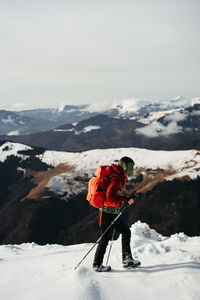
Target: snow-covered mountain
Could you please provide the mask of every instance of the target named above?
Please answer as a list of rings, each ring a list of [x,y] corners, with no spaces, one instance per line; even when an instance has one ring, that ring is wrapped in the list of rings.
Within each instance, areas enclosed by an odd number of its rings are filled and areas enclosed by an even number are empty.
[[[176,151],[156,151],[138,148],[112,148],[110,149],[97,149],[88,151],[78,152],[53,151],[43,150],[41,154],[36,155],[42,162],[53,167],[56,167],[62,164],[66,164],[71,167],[71,172],[67,171],[72,176],[86,176],[91,177],[98,165],[111,164],[115,161],[117,162],[122,156],[130,156],[135,162],[136,173],[140,170],[162,171],[166,172],[165,180],[171,180],[175,178],[180,178],[187,175],[191,179],[195,179],[199,175],[200,155],[200,151],[196,150]],[[4,162],[8,158],[13,155],[13,156],[21,158],[21,160],[26,160],[30,156],[29,151],[35,149],[23,144],[8,142],[3,142],[0,148],[0,162]],[[67,187],[67,179],[65,184]]]
[[[98,228],[95,220],[97,211],[88,205],[86,197],[88,181],[98,165],[110,164],[127,155],[133,158],[135,162],[136,180],[129,181],[124,192],[128,195],[138,194],[140,199],[135,206],[130,208],[127,218],[130,225],[135,221],[140,220],[147,223],[164,235],[182,231],[190,235],[200,234],[199,202],[200,182],[199,174],[200,152],[195,150],[183,151],[153,151],[139,148],[99,149],[82,152],[47,151],[41,148],[31,148],[25,145],[8,142],[0,142],[0,151],[0,243],[18,243],[34,241],[40,244],[53,243],[70,244],[93,241],[98,236]]]
[[[78,122],[87,119],[100,113],[105,114],[111,117],[126,118],[135,118],[135,117],[154,112],[178,109],[190,106],[200,102],[200,98],[191,99],[180,96],[173,99],[159,100],[150,101],[138,99],[124,99],[119,101],[94,103],[89,105],[62,105],[57,108],[39,109],[19,111],[14,112],[10,111],[0,111],[0,135],[6,134],[7,135],[19,135],[52,129],[61,125]]]
[[[119,161],[120,158],[124,156],[130,156],[135,162],[135,167],[136,173],[141,172],[145,175],[146,171],[157,172],[156,177],[159,172],[164,173],[164,174],[161,180],[171,180],[175,178],[180,178],[186,176],[191,179],[195,179],[199,175],[200,155],[200,151],[193,150],[181,151],[154,151],[145,149],[133,148],[120,148],[116,149],[110,149],[100,150],[100,149],[82,152],[73,153],[73,152],[46,151],[39,156],[43,162],[49,165],[57,166],[62,163],[66,163],[73,166],[73,170],[71,176],[75,173],[77,177],[86,175],[90,178],[94,172],[98,165],[110,165],[115,161]],[[67,189],[68,178],[63,183]],[[59,183],[59,174],[57,177],[57,182]],[[53,189],[54,180],[51,187]]]
[[[147,126],[145,126],[136,130],[138,134],[142,134],[148,137],[152,137],[167,136],[175,134],[187,132],[191,134],[191,136],[196,132],[200,130],[199,126],[200,124],[200,104],[194,104],[194,106],[183,109],[179,109],[170,111],[153,113],[148,114],[137,120]]]
[[[126,118],[118,118],[100,114],[74,124],[66,124],[50,130],[22,136],[9,136],[10,140],[34,146],[43,147],[47,149],[70,151],[84,151],[99,148],[104,149],[113,147],[117,148],[124,147],[137,147],[155,150],[182,149],[200,149],[200,104],[195,104],[189,107],[164,111],[152,112],[148,114],[128,119]],[[1,139],[6,139],[6,136],[2,136]]]
[[[102,150],[98,149],[89,151],[81,152],[49,151],[43,149],[40,155],[35,152],[35,156],[43,163],[54,168],[64,164],[68,167],[65,173],[61,168],[62,173],[55,176],[50,177],[47,183],[47,187],[56,194],[62,195],[62,193],[66,193],[66,199],[82,190],[87,189],[87,181],[83,183],[77,182],[73,179],[82,177],[90,178],[94,172],[98,165],[110,165],[114,162],[117,162],[122,156],[130,156],[135,162],[135,170],[137,175],[143,174],[144,177],[147,176],[148,172],[152,173],[151,180],[159,175],[160,179],[156,182],[161,182],[165,180],[182,179],[180,178],[196,179],[199,175],[200,155],[200,151],[195,150],[179,151],[158,151],[136,148],[117,148],[115,149],[108,149]],[[21,163],[29,159],[31,151],[37,151],[38,150],[22,144],[9,142],[3,142],[0,148],[0,162],[2,163],[7,160],[11,156],[19,157]],[[69,190],[73,190],[71,194]]]
[[[57,299],[62,300],[66,299],[71,300],[103,300],[114,299],[119,300],[123,299],[130,300],[134,299],[141,300],[165,300],[188,299],[199,300],[200,296],[200,287],[199,283],[200,273],[200,237],[189,237],[183,233],[177,233],[169,237],[160,235],[154,230],[150,229],[148,225],[138,221],[132,225],[131,230],[132,235],[131,246],[134,258],[138,258],[142,263],[140,267],[136,269],[128,270],[123,269],[121,265],[121,239],[114,241],[109,261],[112,268],[111,273],[95,273],[92,269],[92,262],[95,248],[75,271],[74,268],[90,249],[93,244],[86,243],[72,246],[50,245],[40,246],[34,243],[15,245],[6,245],[0,246],[0,274],[1,278],[0,282],[1,298],[8,300],[14,300],[35,299],[40,300],[45,299],[52,300]],[[108,254],[106,252],[105,260]]]
[[[31,117],[31,113],[27,115],[28,116],[22,114],[19,112],[14,112],[10,111],[0,110],[0,134],[5,134],[8,136],[17,136],[21,134],[29,134],[34,132],[48,130],[49,128],[53,128],[59,125],[60,123],[55,120],[51,120],[51,118],[48,119],[36,118]]]

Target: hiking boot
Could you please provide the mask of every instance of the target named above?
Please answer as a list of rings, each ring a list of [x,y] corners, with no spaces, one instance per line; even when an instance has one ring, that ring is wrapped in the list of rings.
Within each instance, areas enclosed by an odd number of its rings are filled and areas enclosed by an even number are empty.
[[[99,265],[101,266],[95,265],[93,265],[93,267],[94,271],[99,272],[106,272],[111,271],[111,266],[107,266]]]
[[[130,256],[126,256],[126,258],[124,259],[122,263],[123,267],[137,267],[141,264],[139,260],[135,260]]]

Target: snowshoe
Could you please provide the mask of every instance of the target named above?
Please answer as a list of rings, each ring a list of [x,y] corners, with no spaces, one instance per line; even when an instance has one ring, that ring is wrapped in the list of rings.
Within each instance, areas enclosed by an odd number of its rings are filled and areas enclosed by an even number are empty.
[[[142,263],[138,260],[134,260],[132,257],[128,256],[123,260],[122,264],[124,268],[128,268],[130,267],[134,268],[140,266],[141,264]]]
[[[99,272],[107,272],[111,271],[111,266],[107,266],[99,265],[101,266],[95,265],[93,267],[94,271]]]

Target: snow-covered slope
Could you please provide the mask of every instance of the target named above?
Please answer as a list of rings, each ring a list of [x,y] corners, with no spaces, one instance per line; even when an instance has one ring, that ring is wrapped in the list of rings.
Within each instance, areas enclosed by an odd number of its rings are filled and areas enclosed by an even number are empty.
[[[128,270],[123,269],[121,265],[121,240],[114,241],[109,262],[113,270],[109,273],[95,273],[92,268],[92,262],[95,249],[90,253],[78,268],[74,272],[74,268],[93,245],[94,244],[83,244],[71,246],[50,245],[40,246],[35,244],[7,245],[0,246],[0,283],[1,299],[6,300],[53,300],[57,299],[62,300],[109,300],[113,299],[118,300],[124,299],[129,300],[135,299],[140,300],[200,300],[200,287],[199,283],[200,277],[200,237],[189,237],[182,233],[176,234],[169,237],[163,237],[154,231],[149,229],[148,225],[138,222],[131,226],[132,236],[131,245],[133,256],[141,261],[142,265],[138,269]]]
[[[189,133],[192,137],[194,133],[199,131],[199,124],[200,108],[199,104],[194,103],[194,106],[183,109],[179,109],[167,111],[152,112],[136,120],[146,125],[145,127],[137,128],[136,131],[137,134],[141,134],[150,138],[153,138],[162,136],[166,137],[175,134],[182,133]]]
[[[135,118],[137,121],[141,123],[146,125],[150,124],[155,121],[156,121],[161,118],[164,117],[164,116],[174,112],[178,110],[180,109],[178,109],[176,110],[169,110],[165,111],[151,112],[149,114],[141,116],[137,118]]]
[[[135,162],[135,167],[136,173],[141,173],[145,174],[147,170],[151,170],[156,176],[159,171],[165,180],[170,180],[187,176],[194,180],[199,175],[200,167],[199,168],[200,160],[200,151],[195,150],[175,151],[156,151],[138,148],[112,148],[110,149],[98,149],[89,151],[81,152],[46,151],[42,154],[37,156],[42,162],[55,167],[62,163],[69,165],[66,172],[62,173],[59,173],[48,180],[48,188],[55,193],[61,196],[61,198],[66,199],[72,194],[77,194],[87,189],[88,178],[91,177],[98,165],[102,165],[111,164],[124,156],[130,156]],[[0,161],[2,162],[11,155],[19,156],[24,159],[28,157],[17,153],[20,150],[27,150],[32,149],[25,145],[16,143],[7,142],[0,146]],[[152,175],[151,182],[153,179],[153,173]]]
[[[137,148],[121,148],[117,149],[111,149],[101,150],[99,149],[77,153],[69,152],[47,151],[39,157],[40,157],[42,161],[50,165],[58,166],[61,163],[66,163],[73,167],[71,171],[56,176],[51,179],[48,184],[49,189],[57,193],[61,190],[63,195],[66,195],[66,199],[72,193],[76,194],[81,191],[87,188],[87,180],[84,182],[73,180],[77,176],[83,177],[86,176],[91,177],[98,165],[112,164],[114,161],[118,161],[122,156],[130,156],[135,162],[136,173],[142,171],[145,175],[146,169],[154,171],[157,176],[157,171],[162,170],[162,176],[164,176],[165,180],[172,180],[175,178],[180,178],[184,176],[188,176],[192,179],[196,178],[199,174],[200,152],[195,150],[179,151],[155,151]],[[151,182],[154,178],[154,175],[152,175]]]
[[[4,142],[0,147],[0,162],[4,162],[7,158],[8,157],[12,155],[17,156],[23,158],[24,158],[24,156],[20,154],[18,154],[18,151],[27,150],[33,149],[32,148],[26,145],[20,143]]]
[[[0,110],[0,135],[4,135],[5,134],[9,136],[21,135],[25,134],[29,134],[33,132],[42,131],[58,126],[61,123],[58,123],[52,119],[51,118],[47,119],[42,119],[42,112],[38,113],[38,116],[32,117],[31,111],[28,112],[27,115],[21,113],[17,111],[16,112],[4,110]],[[41,113],[41,117],[40,119],[40,115]]]
[[[191,178],[195,178],[200,172],[196,169],[200,162],[200,152],[195,150],[177,151],[154,151],[145,149],[135,148],[120,148],[116,149],[106,149],[104,150],[100,149],[82,152],[69,152],[47,151],[41,156],[41,160],[47,163],[55,166],[61,163],[66,162],[75,167],[75,171],[81,174],[87,173],[91,176],[95,170],[98,165],[110,164],[124,156],[129,156],[135,161],[135,165],[136,169],[142,168],[149,169],[157,170],[158,168],[167,169],[173,169],[178,177],[180,176],[184,170]]]
[[[158,111],[163,111],[173,109],[178,109],[192,105],[194,103],[199,103],[199,98],[192,99],[182,96],[177,96],[177,97],[170,99],[161,99],[151,100],[132,98],[117,100],[112,101],[112,103],[102,101],[98,103],[93,103],[89,105],[84,107],[82,111],[97,112],[104,112],[108,111],[113,110],[117,111],[119,116],[124,117],[129,117],[135,115],[133,114],[140,115],[146,113]]]

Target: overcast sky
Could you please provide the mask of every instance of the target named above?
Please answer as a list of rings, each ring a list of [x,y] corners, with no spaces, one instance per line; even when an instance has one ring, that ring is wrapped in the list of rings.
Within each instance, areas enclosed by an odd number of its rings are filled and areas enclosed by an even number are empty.
[[[0,0],[0,109],[6,105],[23,105],[22,108],[43,107],[51,107],[63,102],[67,104],[80,104],[91,103],[95,101],[110,101],[114,99],[133,98],[146,99],[171,98],[181,95],[189,97],[200,97],[200,0],[194,0],[78,0]]]

